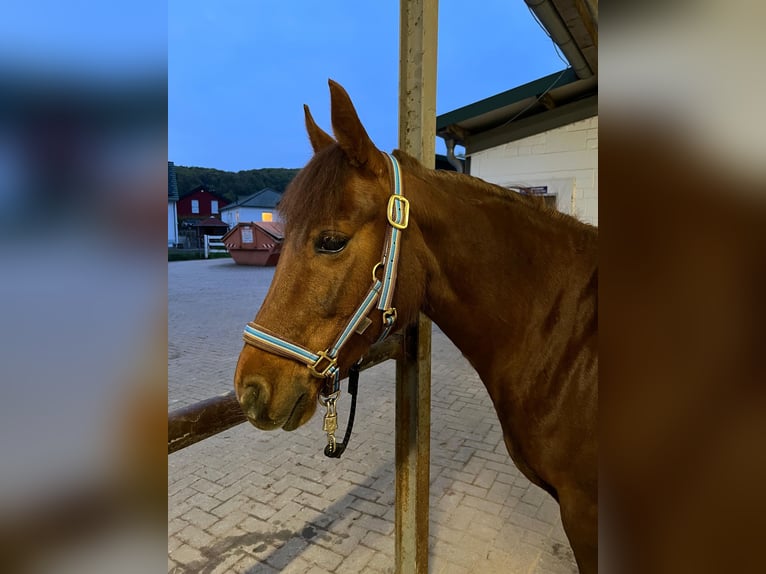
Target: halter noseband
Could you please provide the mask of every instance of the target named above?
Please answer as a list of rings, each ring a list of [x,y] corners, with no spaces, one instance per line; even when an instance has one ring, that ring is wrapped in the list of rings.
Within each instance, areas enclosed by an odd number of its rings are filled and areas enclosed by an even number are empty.
[[[372,322],[368,317],[377,303],[377,309],[382,311],[383,330],[377,342],[385,339],[391,331],[397,319],[397,310],[392,305],[393,293],[396,282],[400,245],[400,232],[407,227],[409,219],[409,202],[403,195],[399,164],[394,155],[386,154],[391,163],[393,176],[393,192],[389,199],[386,213],[389,227],[384,244],[381,261],[374,266],[372,272],[372,285],[363,300],[331,346],[315,353],[299,344],[287,340],[251,322],[246,325],[243,335],[245,343],[265,351],[306,364],[312,376],[332,381],[332,391],[327,397],[319,397],[320,404],[327,407],[323,427],[328,436],[328,446],[324,453],[337,458],[345,448],[345,444],[338,445],[334,435],[337,425],[336,402],[340,395],[340,371],[337,363],[340,350],[348,341],[354,333],[362,334]],[[352,381],[349,381],[349,391],[352,395],[352,413],[344,442],[347,443],[353,420],[353,410],[355,406],[356,391],[351,389]],[[355,388],[359,361],[352,368],[351,376]],[[382,279],[377,278],[379,268],[383,269]]]

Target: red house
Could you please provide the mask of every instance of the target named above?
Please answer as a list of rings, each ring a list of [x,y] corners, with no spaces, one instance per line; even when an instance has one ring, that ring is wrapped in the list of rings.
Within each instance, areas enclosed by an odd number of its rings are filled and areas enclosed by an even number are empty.
[[[177,212],[179,221],[197,220],[204,220],[211,217],[220,218],[220,209],[229,203],[226,199],[210,191],[207,187],[203,185],[195,188],[180,198],[177,203]]]

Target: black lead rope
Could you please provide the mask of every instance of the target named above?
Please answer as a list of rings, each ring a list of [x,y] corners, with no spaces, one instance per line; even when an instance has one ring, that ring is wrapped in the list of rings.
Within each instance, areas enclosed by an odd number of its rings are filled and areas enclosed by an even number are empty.
[[[348,381],[348,392],[351,396],[351,402],[349,418],[343,441],[339,443],[335,443],[335,448],[330,443],[324,448],[324,453],[327,457],[334,458],[340,458],[347,447],[349,442],[353,427],[357,400],[359,373],[359,362],[350,367]]]

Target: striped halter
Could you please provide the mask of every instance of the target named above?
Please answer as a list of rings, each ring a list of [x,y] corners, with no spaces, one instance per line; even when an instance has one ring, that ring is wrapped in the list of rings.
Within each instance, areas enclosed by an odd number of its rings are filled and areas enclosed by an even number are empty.
[[[339,352],[355,332],[362,334],[372,322],[368,316],[376,305],[382,313],[383,330],[377,342],[383,340],[391,331],[397,319],[397,310],[392,305],[400,248],[400,232],[407,227],[409,219],[409,201],[403,196],[399,164],[394,155],[386,154],[391,163],[393,175],[393,192],[389,199],[386,213],[389,226],[383,248],[382,257],[372,270],[372,285],[363,300],[333,343],[327,349],[314,352],[296,343],[291,342],[252,322],[245,327],[243,336],[245,343],[265,351],[305,364],[312,376],[332,381],[332,392],[326,397],[320,396],[320,403],[328,409],[324,424],[328,437],[330,452],[335,449],[334,431],[337,427],[335,403],[340,394],[340,371],[337,363]],[[383,269],[382,279],[378,279],[379,268]]]

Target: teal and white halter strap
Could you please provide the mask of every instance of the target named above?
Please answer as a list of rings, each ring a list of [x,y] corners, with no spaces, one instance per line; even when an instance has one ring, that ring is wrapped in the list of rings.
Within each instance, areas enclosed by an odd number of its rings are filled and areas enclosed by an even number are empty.
[[[393,155],[386,154],[391,163],[393,176],[393,192],[389,199],[386,213],[389,227],[383,249],[382,259],[373,269],[372,274],[373,282],[367,294],[335,341],[327,349],[314,352],[299,344],[291,342],[252,322],[248,323],[243,334],[244,341],[248,344],[271,353],[285,357],[305,364],[313,376],[333,380],[331,397],[333,404],[338,395],[340,387],[340,373],[337,363],[339,352],[355,332],[361,333],[372,323],[368,316],[376,305],[382,312],[383,330],[378,340],[383,340],[391,331],[397,319],[397,311],[392,305],[393,294],[396,282],[400,245],[400,233],[407,227],[409,219],[409,202],[402,194],[402,185],[399,163]],[[376,278],[379,267],[383,269],[382,279]]]

